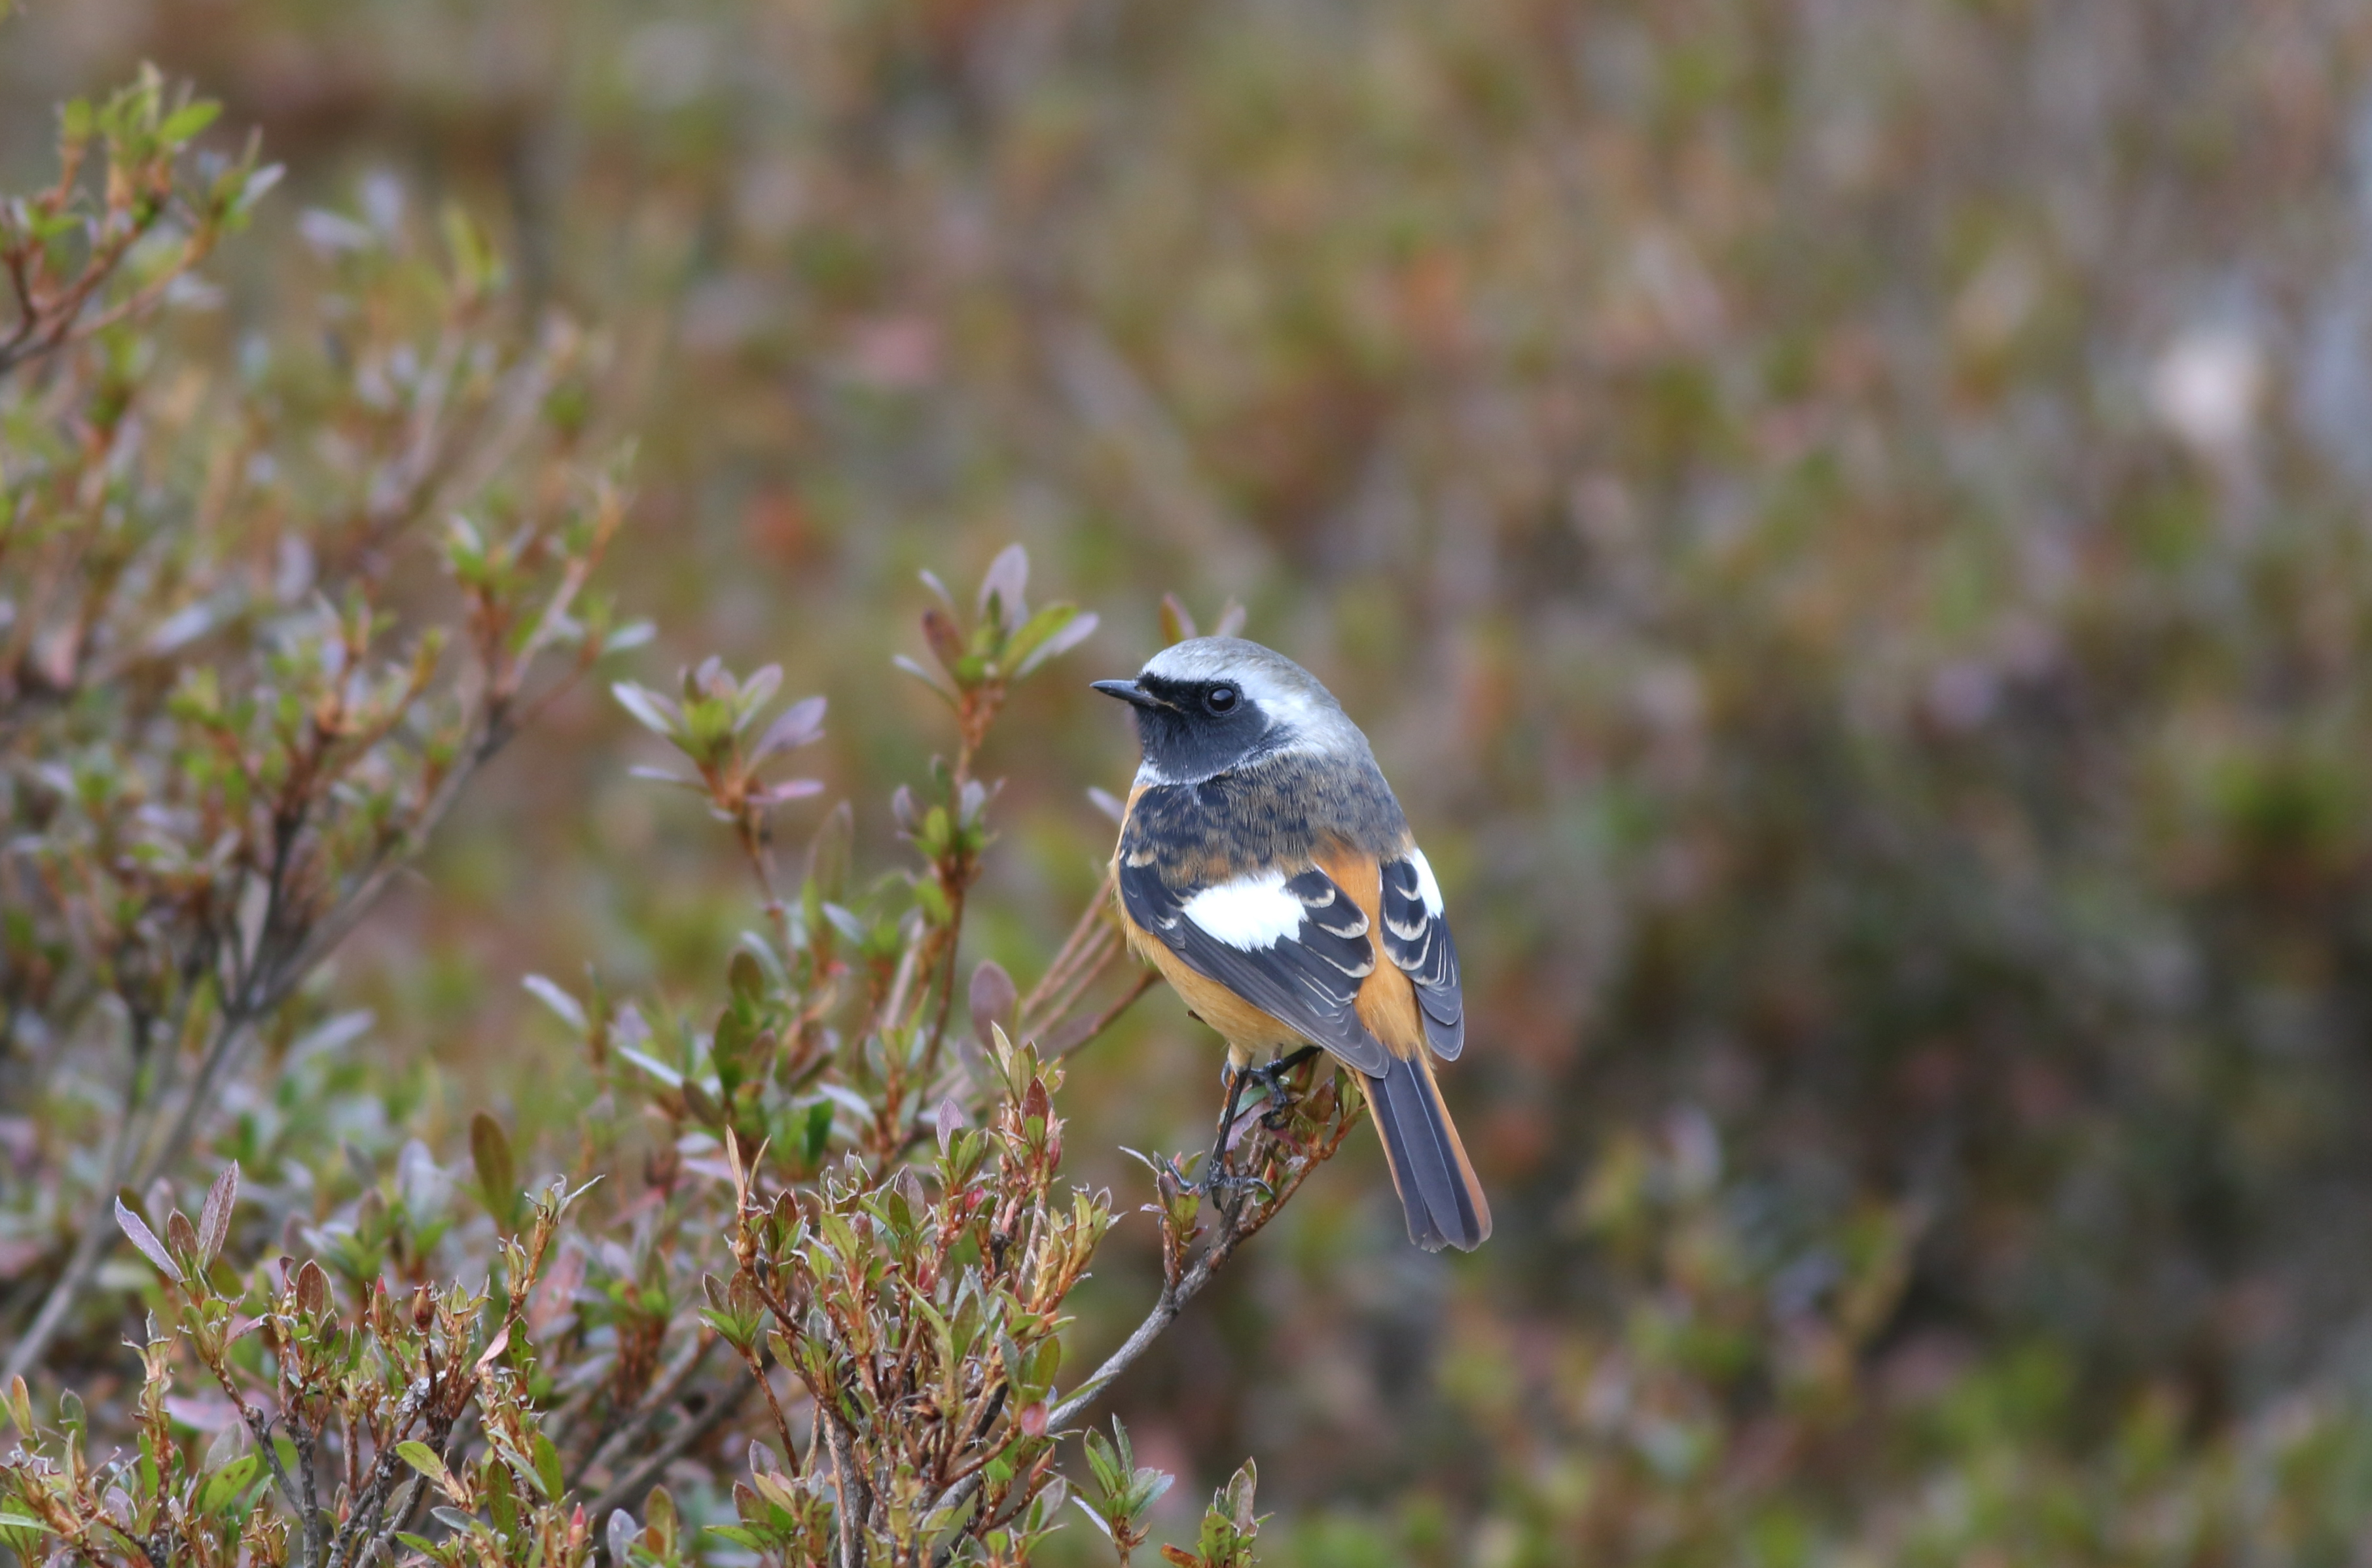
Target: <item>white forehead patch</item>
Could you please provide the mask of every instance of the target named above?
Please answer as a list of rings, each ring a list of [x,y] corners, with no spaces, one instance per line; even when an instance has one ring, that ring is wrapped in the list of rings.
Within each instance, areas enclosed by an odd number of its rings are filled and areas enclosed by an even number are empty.
[[[1285,875],[1279,869],[1262,875],[1205,889],[1183,902],[1184,916],[1216,940],[1242,951],[1266,949],[1297,933],[1308,912],[1301,901],[1285,889]]]
[[[1203,680],[1226,678],[1240,679],[1254,666],[1276,666],[1298,671],[1298,667],[1267,647],[1243,639],[1205,637],[1179,642],[1155,654],[1145,666],[1142,673],[1176,680]]]
[[[1444,914],[1444,903],[1436,879],[1422,850],[1412,845],[1407,857],[1416,875],[1418,895],[1430,915],[1438,918]]]

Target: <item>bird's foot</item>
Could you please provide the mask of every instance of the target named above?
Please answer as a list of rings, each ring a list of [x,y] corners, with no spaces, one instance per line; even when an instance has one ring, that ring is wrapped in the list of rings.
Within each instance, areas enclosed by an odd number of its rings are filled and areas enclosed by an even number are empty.
[[[1266,1108],[1260,1118],[1262,1125],[1273,1132],[1286,1126],[1286,1113],[1296,1099],[1285,1081],[1287,1075],[1317,1052],[1318,1047],[1308,1046],[1259,1067],[1237,1067],[1230,1063],[1223,1071],[1228,1095],[1204,1176],[1194,1189],[1207,1195],[1229,1190],[1255,1187],[1268,1192],[1270,1185],[1261,1177],[1235,1173],[1228,1159],[1246,1085],[1257,1081],[1262,1087]]]
[[[1318,1046],[1306,1046],[1284,1057],[1273,1060],[1262,1066],[1247,1070],[1249,1074],[1262,1086],[1267,1109],[1262,1118],[1262,1125],[1270,1132],[1282,1131],[1287,1124],[1289,1112],[1298,1099],[1285,1080],[1291,1073],[1318,1053]]]
[[[1229,1193],[1256,1190],[1264,1197],[1272,1191],[1271,1184],[1263,1178],[1254,1174],[1239,1172],[1225,1167],[1213,1167],[1193,1189],[1203,1196],[1216,1198]]]

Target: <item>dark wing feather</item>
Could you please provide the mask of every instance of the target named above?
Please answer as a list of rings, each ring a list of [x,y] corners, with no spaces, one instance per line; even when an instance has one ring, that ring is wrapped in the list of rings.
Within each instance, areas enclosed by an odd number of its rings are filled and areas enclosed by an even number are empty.
[[[1358,989],[1376,963],[1366,914],[1321,869],[1308,869],[1285,881],[1284,890],[1300,902],[1306,913],[1296,932],[1264,947],[1240,948],[1221,941],[1187,916],[1183,906],[1202,888],[1173,889],[1163,881],[1154,865],[1132,865],[1123,854],[1118,875],[1120,894],[1130,917],[1195,970],[1331,1051],[1355,1069],[1372,1074],[1387,1071],[1391,1057],[1355,1015]]]
[[[1384,862],[1380,880],[1381,944],[1388,958],[1413,980],[1431,1049],[1444,1060],[1455,1059],[1462,1049],[1464,1035],[1461,991],[1455,947],[1446,920],[1429,911],[1421,894],[1419,871],[1413,862],[1404,858]]]

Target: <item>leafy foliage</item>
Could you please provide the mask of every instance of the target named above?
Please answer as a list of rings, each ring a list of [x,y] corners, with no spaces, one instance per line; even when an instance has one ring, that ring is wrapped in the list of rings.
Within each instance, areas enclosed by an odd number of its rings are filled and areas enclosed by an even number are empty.
[[[738,0],[515,0],[496,9],[382,0],[110,8],[32,3],[0,41],[0,134],[26,181],[52,95],[112,83],[154,56],[260,120],[311,203],[339,171],[384,168],[490,216],[514,262],[507,301],[564,299],[618,330],[595,424],[633,408],[641,499],[605,570],[670,629],[669,670],[709,654],[832,695],[832,729],[797,761],[861,811],[826,854],[881,865],[872,804],[917,772],[919,688],[883,668],[892,650],[947,679],[902,609],[915,565],[982,569],[1008,540],[1106,620],[1093,675],[1120,674],[1163,634],[1160,590],[1250,606],[1250,630],[1319,670],[1372,736],[1448,893],[1478,1034],[1448,1088],[1501,1221],[1491,1249],[1449,1272],[1410,1265],[1360,1179],[1321,1179],[1111,1394],[1143,1457],[1181,1472],[1137,1556],[1193,1533],[1183,1506],[1258,1449],[1270,1556],[1306,1564],[1643,1561],[2338,1562],[2361,1553],[2365,1229],[2366,631],[2363,132],[2372,10],[2145,0],[2045,6],[1921,0],[1200,4],[786,7]],[[230,1157],[250,1174],[232,1248],[362,1269],[464,1269],[493,1242],[468,1126],[485,1109],[526,1172],[613,1170],[585,1199],[583,1421],[654,1424],[584,1473],[598,1493],[702,1413],[724,1347],[688,1372],[681,1320],[707,1300],[650,1262],[701,1186],[729,1181],[717,1132],[650,1113],[645,1069],[717,1012],[749,857],[607,764],[625,714],[567,704],[473,786],[410,898],[295,997],[169,1179],[187,1210]],[[1060,952],[1089,993],[1049,1034],[1018,1016],[1108,842],[1076,785],[1123,778],[1122,729],[1053,668],[1022,692],[984,765],[1009,775],[967,928],[970,1010],[1062,1062],[1071,1178],[1120,1185],[1105,1144],[1180,1144],[1210,1098],[1204,1043],[1161,1005],[1125,1012],[1084,1056],[1062,1049],[1124,994],[1098,925]],[[0,1274],[47,1283],[101,1191],[122,1050],[24,1099],[52,1043],[12,1032],[0,1051]],[[313,245],[276,199],[164,300],[173,338],[246,334],[301,356],[318,336]],[[720,1551],[756,1393],[626,1500],[637,1551]],[[1071,1359],[1121,1343],[1166,1274],[1154,1228],[1122,1217],[1074,1303]],[[51,1359],[114,1431],[106,1372],[146,1266],[122,1243]],[[622,1023],[563,1060],[506,993],[526,970],[561,977],[567,1010]],[[800,902],[791,810],[773,810],[784,903]],[[1106,1546],[1077,1527],[1046,1543],[1049,1568]],[[956,1025],[946,1051],[994,1062],[994,1035]],[[895,925],[860,877],[841,909]],[[34,1309],[8,1285],[0,1342]]]
[[[1134,1341],[1066,1394],[1058,1391],[1064,1310],[1113,1218],[1107,1195],[1062,1183],[1061,1066],[986,1020],[987,1051],[947,1053],[938,963],[988,835],[966,751],[913,832],[925,869],[878,885],[904,906],[846,908],[841,811],[828,820],[794,903],[774,899],[763,814],[787,795],[746,786],[772,736],[811,737],[821,710],[801,703],[743,753],[777,676],[737,679],[714,662],[686,677],[681,705],[628,685],[620,699],[699,767],[714,808],[750,854],[784,945],[752,935],[734,957],[713,1028],[579,1000],[545,980],[533,988],[581,1036],[597,1072],[624,1066],[587,1132],[590,1150],[615,1149],[633,1105],[669,1126],[642,1171],[645,1192],[600,1216],[610,1226],[640,1212],[633,1252],[564,1220],[605,1172],[523,1195],[508,1136],[491,1116],[471,1120],[468,1162],[485,1222],[461,1236],[443,1212],[457,1179],[414,1169],[305,1237],[322,1257],[240,1278],[221,1261],[240,1181],[235,1164],[215,1183],[195,1225],[175,1209],[162,1231],[118,1199],[117,1224],[159,1274],[167,1328],[149,1331],[135,1418],[143,1463],[90,1466],[72,1394],[56,1428],[35,1424],[23,1379],[13,1385],[22,1444],[0,1475],[23,1516],[21,1550],[102,1561],[359,1563],[386,1549],[437,1563],[582,1563],[599,1547],[622,1562],[671,1563],[702,1556],[657,1474],[760,1394],[775,1447],[755,1443],[729,1518],[704,1532],[776,1564],[1026,1563],[1059,1523],[1068,1490],[1054,1463],[1068,1425],[1341,1143],[1357,1109],[1306,1068],[1291,1098],[1245,1113],[1232,1156],[1251,1180],[1226,1187],[1212,1227],[1172,1161],[1154,1162],[1171,1278]],[[201,1454],[172,1416],[171,1388],[191,1363],[220,1389],[245,1445],[218,1438]],[[1206,1532],[1208,1562],[1243,1565],[1251,1531],[1249,1470]],[[1164,1487],[1132,1471],[1117,1501],[1122,1557],[1144,1538],[1126,1522]],[[1000,971],[984,968],[971,991],[1017,1005]],[[497,1295],[450,1283],[483,1257]],[[739,1365],[700,1376],[719,1345]],[[995,673],[949,670],[962,690]]]
[[[9,283],[16,317],[0,339],[0,373],[147,314],[212,251],[221,238],[243,227],[256,202],[277,182],[279,168],[259,165],[254,141],[238,158],[183,156],[219,113],[219,105],[184,93],[171,99],[155,67],[145,66],[136,81],[99,102],[72,99],[59,112],[60,170],[49,189],[0,205],[0,266]],[[95,148],[99,154],[97,192],[84,175]]]
[[[313,1260],[238,1275],[221,1258],[239,1175],[234,1164],[214,1186],[197,1226],[175,1209],[160,1239],[139,1214],[120,1206],[117,1222],[168,1283],[162,1328],[151,1315],[136,1412],[137,1460],[90,1461],[90,1434],[69,1403],[53,1428],[36,1424],[23,1378],[15,1379],[8,1398],[20,1445],[0,1477],[27,1520],[9,1544],[24,1561],[40,1561],[51,1545],[84,1562],[355,1564],[397,1541],[424,1560],[446,1564],[585,1563],[592,1548],[584,1510],[567,1500],[557,1450],[541,1432],[533,1392],[551,1381],[533,1352],[534,1329],[565,1304],[541,1286],[569,1195],[561,1184],[532,1199],[526,1231],[494,1249],[495,1294],[423,1284],[401,1301],[379,1277],[342,1303],[327,1272]],[[169,1401],[177,1373],[212,1381],[236,1418],[203,1452],[180,1437]],[[433,1511],[435,1540],[410,1529],[424,1506]],[[465,1415],[478,1441],[463,1459]]]
[[[235,1265],[241,1163],[224,1164],[193,1221],[169,1202],[176,1175],[258,1034],[288,1043],[287,1110],[323,1102],[306,1076],[356,1033],[334,1018],[297,1042],[302,983],[447,810],[463,780],[619,636],[587,585],[625,508],[608,479],[577,475],[582,341],[562,328],[515,342],[488,312],[501,266],[459,216],[448,216],[446,266],[411,260],[384,196],[377,220],[308,218],[340,280],[341,362],[283,377],[255,365],[217,393],[199,355],[176,413],[134,416],[177,353],[149,301],[115,316],[86,304],[40,330],[51,356],[8,387],[9,805],[17,819],[8,976],[12,1032],[56,1040],[52,1085],[127,1046],[131,1070],[91,1198],[113,1214],[19,1255],[50,1265],[8,1386],[18,1446],[0,1466],[0,1539],[19,1559],[355,1567],[382,1556],[436,1563],[678,1562],[726,1544],[781,1563],[1025,1562],[1062,1518],[1055,1449],[1070,1423],[1340,1143],[1357,1107],[1305,1072],[1294,1101],[1238,1130],[1238,1160],[1265,1178],[1227,1192],[1215,1229],[1199,1225],[1174,1163],[1160,1167],[1173,1277],[1135,1344],[1059,1394],[1064,1309],[1113,1220],[1108,1196],[1064,1181],[1060,1063],[1005,1026],[1060,1027],[1111,958],[1102,892],[1028,1001],[993,963],[971,978],[978,1040],[949,1032],[961,922],[993,836],[974,759],[1013,685],[1080,640],[1095,618],[1067,604],[1026,610],[1027,556],[999,556],[967,629],[943,589],[922,623],[958,726],[956,756],[894,811],[920,865],[862,887],[850,875],[850,808],[829,813],[792,898],[779,890],[773,813],[821,786],[760,773],[820,733],[820,698],[768,715],[781,670],[738,679],[715,657],[682,675],[678,698],[621,681],[618,701],[692,767],[660,778],[701,794],[748,860],[771,928],[735,952],[715,1024],[529,978],[605,1086],[571,1171],[531,1188],[501,1121],[478,1112],[455,1168],[408,1142],[388,1177],[351,1141],[342,1181],[297,1124],[247,1119],[228,1140],[278,1177],[254,1195],[283,1219],[277,1263]],[[88,1305],[114,1231],[154,1270],[131,1402],[93,1414],[74,1390],[106,1357],[49,1353]],[[728,1516],[694,1530],[657,1478],[740,1413],[756,1392],[768,1421]],[[390,661],[379,655],[423,517],[451,514],[436,546],[468,661],[450,674],[436,631]],[[99,121],[162,181],[204,114],[158,114],[147,77]],[[64,1379],[55,1423],[37,1421],[25,1369]],[[1139,983],[1064,1038],[1076,1049],[1145,989]],[[570,668],[531,688],[531,672],[556,650]],[[660,1127],[634,1169],[635,1125]]]
[[[236,1065],[261,1038],[286,1046],[308,1016],[299,989],[423,845],[473,773],[619,637],[587,582],[623,519],[623,491],[584,450],[584,401],[595,347],[562,321],[522,334],[497,309],[494,272],[459,214],[442,261],[414,253],[395,213],[380,225],[316,214],[336,282],[319,307],[331,335],[316,345],[251,343],[232,371],[168,331],[166,290],[139,281],[148,226],[187,228],[165,272],[190,266],[262,185],[249,159],[204,177],[206,207],[179,194],[210,104],[169,109],[153,73],[99,109],[68,106],[58,187],[20,212],[49,212],[38,248],[15,261],[33,291],[76,225],[91,233],[79,284],[23,319],[29,361],[0,381],[0,801],[11,839],[1,859],[0,984],[14,1037],[40,1048],[6,1064],[12,1101],[34,1112],[52,1180],[12,1185],[0,1213],[0,1245],[17,1279],[46,1282],[40,1298],[16,1297],[7,1372],[28,1371],[75,1318],[106,1245],[105,1205],[176,1168]],[[104,210],[82,219],[78,166],[94,135],[110,148]],[[450,585],[443,618],[408,613],[433,563]],[[95,1119],[83,1085],[112,1076],[112,1108]],[[106,1148],[95,1168],[72,1156],[92,1143]]]

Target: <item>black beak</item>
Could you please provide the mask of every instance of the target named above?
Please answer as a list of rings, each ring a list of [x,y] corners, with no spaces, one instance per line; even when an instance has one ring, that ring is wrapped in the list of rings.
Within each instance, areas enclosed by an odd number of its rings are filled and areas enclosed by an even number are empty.
[[[1165,706],[1159,700],[1145,691],[1134,679],[1109,679],[1091,682],[1093,689],[1139,707],[1151,708]]]

